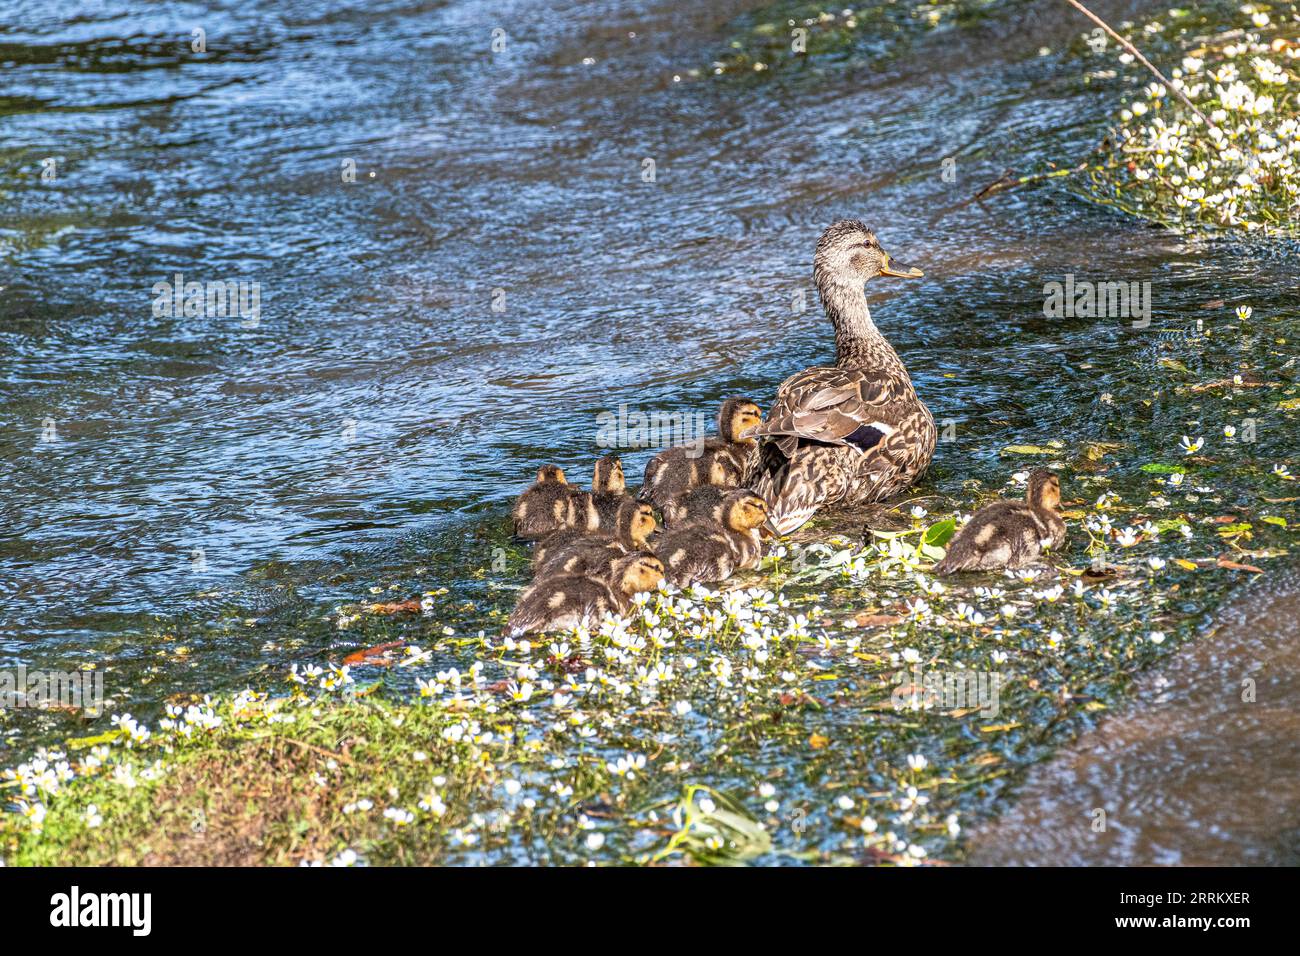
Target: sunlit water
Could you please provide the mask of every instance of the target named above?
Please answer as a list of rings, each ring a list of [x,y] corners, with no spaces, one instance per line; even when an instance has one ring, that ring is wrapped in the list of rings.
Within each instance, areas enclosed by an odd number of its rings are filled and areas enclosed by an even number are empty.
[[[483,610],[507,605],[519,568],[484,579],[509,501],[546,460],[585,476],[595,455],[599,413],[619,409],[712,414],[721,398],[744,393],[763,402],[784,375],[828,356],[832,343],[811,287],[810,256],[818,233],[837,216],[866,218],[895,255],[926,270],[924,281],[868,287],[876,320],[899,350],[936,418],[953,422],[957,441],[941,447],[930,481],[949,485],[1006,471],[996,452],[1003,442],[1116,437],[1096,398],[1150,362],[1160,329],[1185,325],[1194,306],[1248,292],[1259,305],[1294,294],[1289,259],[1225,245],[1195,246],[1056,191],[1012,191],[978,204],[971,197],[1006,169],[1075,161],[1091,147],[1110,102],[1080,84],[1078,66],[1056,54],[1083,26],[1039,5],[972,26],[920,36],[881,61],[771,77],[708,77],[745,3],[362,3],[152,5],[135,2],[12,5],[0,30],[5,75],[0,180],[6,214],[0,233],[0,468],[0,663],[109,667],[109,696],[141,713],[170,693],[244,686],[331,651],[339,637],[326,617],[334,606],[396,577]],[[1044,318],[1043,283],[1066,275],[1153,282],[1153,324],[1145,331],[1116,320]],[[188,280],[260,282],[260,318],[155,316],[153,287],[179,273]],[[624,450],[629,474],[638,474],[650,452]],[[194,28],[204,28],[207,53],[191,52]]]

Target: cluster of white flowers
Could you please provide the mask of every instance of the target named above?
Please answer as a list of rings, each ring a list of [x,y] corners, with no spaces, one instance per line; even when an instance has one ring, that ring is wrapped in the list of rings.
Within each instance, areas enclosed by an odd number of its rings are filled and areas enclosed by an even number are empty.
[[[1265,43],[1258,34],[1248,34],[1244,39],[1205,51],[1201,56],[1185,56],[1169,82],[1211,120],[1208,127],[1160,82],[1146,85],[1143,96],[1120,111],[1119,144],[1127,176],[1117,181],[1107,179],[1128,205],[1185,230],[1235,228],[1271,234],[1293,233],[1300,216],[1300,116],[1296,116],[1294,96],[1282,95],[1300,76],[1296,62],[1300,46],[1280,37]],[[1252,17],[1256,27],[1269,25],[1268,14],[1257,13]]]

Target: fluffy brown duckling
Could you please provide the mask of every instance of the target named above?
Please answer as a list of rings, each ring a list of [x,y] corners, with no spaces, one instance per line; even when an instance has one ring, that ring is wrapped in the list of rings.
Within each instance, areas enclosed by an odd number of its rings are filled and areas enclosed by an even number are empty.
[[[656,525],[651,506],[628,499],[620,508],[614,525],[609,533],[591,533],[574,529],[555,533],[537,545],[534,554],[535,575],[539,578],[561,574],[583,574],[604,578],[608,576],[615,561],[626,553],[643,550]]]
[[[571,527],[580,520],[587,522],[587,494],[568,484],[563,470],[555,465],[545,465],[538,470],[535,483],[523,492],[512,508],[515,536],[527,540],[538,540],[560,529]]]
[[[686,526],[666,531],[656,543],[655,551],[665,565],[667,581],[681,587],[697,582],[710,582],[725,579],[737,570],[756,566],[763,552],[758,529],[767,521],[768,509],[763,498],[744,489],[730,492],[720,506],[721,522],[706,517]]]
[[[724,402],[718,414],[718,436],[669,448],[655,456],[647,465],[640,496],[662,510],[666,504],[683,497],[693,489],[707,485],[729,488],[738,488],[746,483],[757,464],[758,445],[755,439],[740,437],[747,430],[762,424],[762,412],[756,404],[746,399],[734,398]]]
[[[935,573],[945,575],[960,571],[1023,567],[1038,561],[1046,549],[1058,550],[1066,540],[1066,526],[1059,513],[1061,491],[1058,477],[1050,471],[1038,469],[1029,476],[1025,502],[999,501],[980,509],[950,543],[945,556],[934,568]]]
[[[594,526],[603,530],[612,528],[617,520],[620,509],[624,503],[633,500],[626,490],[625,473],[620,459],[613,455],[607,455],[597,460],[594,470],[591,497],[596,516]]]
[[[724,521],[723,505],[736,491],[751,492],[749,488],[735,489],[712,485],[706,485],[690,491],[685,495],[664,504],[662,509],[665,527],[677,528],[704,520],[711,520],[720,524]]]
[[[597,621],[607,613],[625,614],[630,609],[634,594],[654,590],[664,578],[664,566],[656,556],[644,552],[637,552],[620,557],[614,564],[611,573],[614,586],[589,577],[574,575],[552,577],[537,581],[524,591],[509,619],[506,630],[512,636],[533,632],[563,630]]]

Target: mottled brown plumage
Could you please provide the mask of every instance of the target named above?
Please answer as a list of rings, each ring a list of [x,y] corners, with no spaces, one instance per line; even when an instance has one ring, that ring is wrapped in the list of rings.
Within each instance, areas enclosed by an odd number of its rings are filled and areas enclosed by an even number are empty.
[[[810,368],[789,378],[780,386],[765,423],[747,433],[763,441],[754,487],[770,502],[769,528],[777,534],[789,534],[808,520],[823,505],[839,502],[858,504],[889,498],[919,478],[928,467],[938,437],[932,415],[916,394],[905,366],[871,320],[863,284],[875,276],[920,277],[920,271],[893,265],[870,230],[858,220],[841,220],[833,224],[819,239],[814,259],[814,278],[825,311],[835,330],[836,365]]]
[[[742,433],[762,423],[762,414],[757,405],[747,399],[733,398],[724,402],[718,413],[718,435],[667,449],[654,457],[647,465],[640,497],[661,509],[702,485],[736,489],[746,483],[756,467],[758,446],[754,439],[742,437]]]
[[[1060,493],[1059,479],[1051,472],[1040,469],[1030,474],[1025,502],[999,501],[980,509],[951,541],[945,556],[935,567],[935,573],[944,575],[962,571],[1022,567],[1038,562],[1046,549],[1058,550],[1066,541],[1066,527],[1059,513]]]
[[[537,581],[523,592],[507,623],[506,632],[512,635],[536,632],[561,630],[594,623],[608,613],[624,614],[630,609],[633,595],[652,590],[664,579],[664,566],[654,555],[639,552],[624,556],[616,561],[611,573],[616,587],[589,577],[575,575],[550,577]]]
[[[737,570],[756,566],[762,555],[762,546],[758,528],[767,520],[767,503],[759,496],[744,490],[730,492],[722,506],[722,522],[705,517],[691,524],[665,532],[655,543],[655,552],[663,562],[668,582],[683,587],[696,582],[710,582],[722,580]]]

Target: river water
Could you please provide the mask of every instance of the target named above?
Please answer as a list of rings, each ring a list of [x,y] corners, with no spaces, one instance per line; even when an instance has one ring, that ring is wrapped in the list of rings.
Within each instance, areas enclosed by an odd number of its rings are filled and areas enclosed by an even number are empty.
[[[1111,102],[1080,82],[1081,68],[1061,51],[1086,25],[1042,4],[1003,4],[975,23],[902,37],[881,57],[771,76],[713,77],[710,68],[752,2],[317,2],[181,4],[11,2],[0,27],[5,76],[0,151],[0,362],[0,663],[69,668],[92,662],[109,667],[117,704],[146,710],[168,692],[237,687],[331,647],[330,608],[396,575],[483,608],[487,566],[510,500],[546,460],[585,476],[594,457],[601,413],[620,409],[711,416],[724,396],[765,397],[784,375],[828,356],[831,343],[810,282],[812,244],[834,217],[865,218],[898,259],[923,267],[925,280],[869,290],[874,312],[937,418],[955,423],[958,449],[940,454],[931,481],[948,486],[998,473],[1001,443],[1103,434],[1094,397],[1131,376],[1160,329],[1208,298],[1284,301],[1293,294],[1290,260],[1226,244],[1198,247],[1057,191],[1012,191],[978,204],[972,196],[1007,169],[1075,162],[1092,147]],[[1043,318],[1043,283],[1069,274],[1153,282],[1154,325]],[[259,283],[258,316],[156,314],[156,284],[183,281]],[[1130,17],[1151,4],[1098,3],[1103,14]],[[624,451],[629,475],[638,475],[649,452]]]

